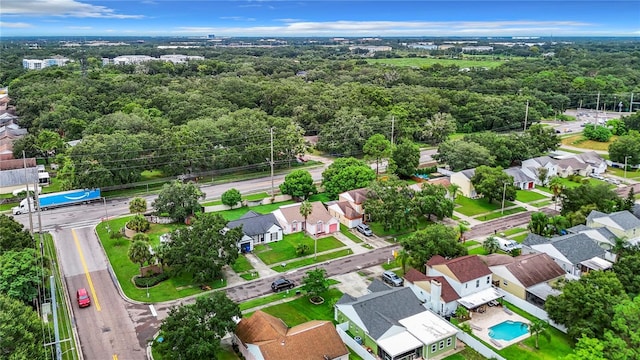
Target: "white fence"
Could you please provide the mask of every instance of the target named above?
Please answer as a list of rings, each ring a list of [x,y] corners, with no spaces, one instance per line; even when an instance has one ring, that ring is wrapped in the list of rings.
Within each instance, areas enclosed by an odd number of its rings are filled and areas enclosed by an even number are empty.
[[[567,330],[563,325],[556,323],[549,319],[549,317],[546,311],[524,300],[517,297],[510,293],[498,288],[498,291],[503,295],[505,300],[521,309],[534,316],[542,320],[548,321],[550,325],[566,334]]]
[[[364,360],[376,360],[376,358],[369,353],[363,346],[359,344],[345,332],[348,330],[349,324],[346,322],[341,324],[336,325],[336,329],[340,337],[345,344],[350,348],[359,356]]]
[[[481,342],[470,335],[461,331],[458,331],[457,338],[476,351],[488,359],[507,360],[501,356],[485,345]]]

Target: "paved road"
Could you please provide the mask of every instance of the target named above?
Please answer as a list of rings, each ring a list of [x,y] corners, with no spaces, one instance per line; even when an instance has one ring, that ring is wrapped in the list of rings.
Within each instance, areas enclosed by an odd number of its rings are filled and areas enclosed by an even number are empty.
[[[529,223],[533,211],[524,212],[518,213],[482,223],[475,226],[470,230],[465,233],[465,238],[470,239],[479,238],[509,229],[515,227],[527,224]],[[560,213],[552,209],[542,208],[539,210],[550,215],[556,215]]]
[[[82,352],[85,359],[103,359],[107,360],[128,359],[146,359],[146,353],[144,349],[144,343],[140,343],[130,313],[143,306],[123,301],[116,288],[108,270],[105,256],[95,235],[92,226],[72,229],[66,229],[52,232],[56,247],[65,251],[58,251],[61,268],[71,301],[72,306],[73,320],[77,328]],[[91,306],[80,309],[75,300],[75,291],[80,288],[86,288],[90,295],[92,302]]]

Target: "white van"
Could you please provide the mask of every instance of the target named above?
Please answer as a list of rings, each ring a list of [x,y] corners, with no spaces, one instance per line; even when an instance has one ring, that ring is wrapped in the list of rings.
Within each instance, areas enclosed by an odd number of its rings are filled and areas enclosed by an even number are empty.
[[[509,252],[516,249],[521,249],[522,245],[517,242],[513,240],[500,237],[496,237],[497,241],[498,241],[499,247],[502,251]]]

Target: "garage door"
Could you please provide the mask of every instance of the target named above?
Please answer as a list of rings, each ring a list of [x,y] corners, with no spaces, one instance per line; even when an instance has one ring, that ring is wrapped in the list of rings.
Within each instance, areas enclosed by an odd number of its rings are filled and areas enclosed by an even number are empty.
[[[338,229],[338,224],[330,224],[329,231],[329,233],[332,233],[337,231]]]

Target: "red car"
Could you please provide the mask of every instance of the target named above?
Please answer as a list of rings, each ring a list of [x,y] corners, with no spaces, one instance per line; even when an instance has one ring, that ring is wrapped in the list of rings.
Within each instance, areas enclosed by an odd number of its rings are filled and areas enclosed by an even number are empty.
[[[81,288],[77,290],[77,299],[79,307],[81,308],[90,306],[91,302],[90,298],[85,288]]]

